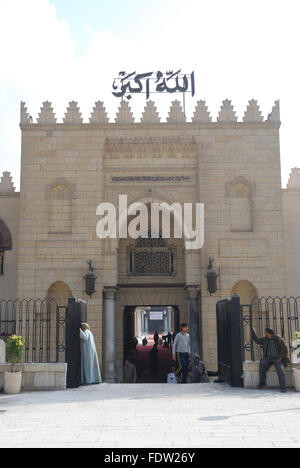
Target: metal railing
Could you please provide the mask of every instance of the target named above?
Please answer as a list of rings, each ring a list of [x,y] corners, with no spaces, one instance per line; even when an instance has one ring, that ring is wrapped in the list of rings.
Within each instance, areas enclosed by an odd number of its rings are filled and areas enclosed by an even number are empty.
[[[47,363],[64,361],[65,344],[65,336],[66,306],[61,306],[53,299],[36,300],[32,299],[28,300],[0,300],[0,337],[5,340],[11,335],[16,334],[25,338],[25,349],[22,362],[27,363]]]
[[[261,359],[262,355],[262,351],[259,346],[255,346],[250,332],[251,328],[255,328],[260,337],[264,335],[265,328],[273,328],[275,333],[284,339],[289,349],[290,355],[292,355],[292,341],[296,331],[300,331],[300,297],[258,297],[253,299],[251,305],[241,305],[243,325],[244,360],[249,361],[253,361]]]

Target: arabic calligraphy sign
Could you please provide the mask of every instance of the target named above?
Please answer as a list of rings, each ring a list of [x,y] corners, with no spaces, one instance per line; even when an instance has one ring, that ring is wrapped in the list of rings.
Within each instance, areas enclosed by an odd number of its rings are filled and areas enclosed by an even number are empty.
[[[138,74],[135,72],[127,74],[126,72],[122,71],[119,73],[119,77],[114,80],[112,94],[116,97],[121,98],[125,97],[129,100],[132,99],[132,94],[146,94],[146,100],[150,98],[151,93],[171,93],[169,94],[178,93],[191,93],[193,97],[195,94],[195,76],[194,71],[190,74],[182,74],[181,69],[175,72],[171,71],[166,71],[166,73],[162,73],[161,71]]]

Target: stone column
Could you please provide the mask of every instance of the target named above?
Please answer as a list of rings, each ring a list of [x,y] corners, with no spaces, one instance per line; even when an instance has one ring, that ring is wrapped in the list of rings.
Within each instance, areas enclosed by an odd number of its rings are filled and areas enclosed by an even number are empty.
[[[172,332],[172,313],[173,313],[170,309],[168,312],[168,332]]]
[[[116,352],[115,322],[116,291],[115,286],[110,288],[105,288],[103,292],[104,296],[104,314],[105,326],[104,347],[105,369],[105,381],[113,384],[116,380],[116,375],[115,364],[116,360],[115,356]]]
[[[135,320],[136,334],[135,332],[136,337],[141,337],[143,329],[142,322],[142,312],[140,311],[136,312],[135,313]]]
[[[164,332],[167,332],[168,328],[168,312],[166,313],[165,311],[164,315],[165,313],[164,320]]]
[[[145,317],[145,332],[148,336],[149,332],[149,318],[148,313]]]
[[[197,286],[189,286],[185,289],[187,290],[189,306],[189,321],[191,344],[191,352],[199,354],[201,357],[200,329],[199,331],[200,319],[199,301],[201,289]]]

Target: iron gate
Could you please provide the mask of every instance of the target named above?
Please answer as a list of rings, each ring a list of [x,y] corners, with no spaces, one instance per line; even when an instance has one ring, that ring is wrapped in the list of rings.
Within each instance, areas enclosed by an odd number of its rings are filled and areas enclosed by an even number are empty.
[[[220,380],[228,383],[234,386],[242,386],[242,370],[243,362],[248,361],[259,361],[263,356],[263,350],[254,344],[251,329],[255,328],[259,337],[264,335],[265,328],[269,327],[273,328],[275,333],[284,339],[291,355],[293,351],[292,342],[296,332],[300,330],[300,297],[257,297],[252,300],[251,304],[240,305],[240,298],[235,294],[231,300],[226,299],[222,300],[217,303],[217,326],[218,348],[218,363]]]
[[[300,331],[300,297],[255,297],[250,305],[241,305],[241,311],[243,326],[242,332],[243,340],[243,361],[254,361],[262,359],[262,351],[260,347],[254,345],[254,341],[250,332],[251,328],[255,328],[259,337],[263,336],[266,327],[270,327],[274,329],[275,334],[280,335],[285,341],[289,349],[291,355],[293,351],[292,345],[292,341],[295,335],[295,332]]]
[[[218,302],[216,307],[217,321],[217,334],[218,356],[218,366],[219,380],[227,383],[234,387],[243,387],[243,383],[242,376],[243,372],[242,351],[242,325],[240,309],[240,298],[235,294],[231,300],[225,299]]]
[[[87,321],[87,305],[84,301],[78,300],[72,295],[68,300],[68,305],[65,306],[59,305],[57,301],[53,299],[36,300],[32,299],[28,300],[0,300],[0,339],[6,340],[10,336],[14,334],[25,337],[25,349],[21,363],[52,363],[67,362],[67,388],[74,388],[80,386],[80,363],[81,359],[79,330],[81,323]]]
[[[36,300],[32,299],[28,300],[0,300],[0,337],[5,340],[11,335],[16,334],[25,337],[25,349],[22,362],[27,363],[50,363],[65,362],[65,328],[67,307],[61,306],[53,299]]]
[[[81,383],[81,360],[80,339],[79,330],[83,322],[87,322],[87,305],[84,301],[78,300],[73,296],[68,299],[68,307],[66,325],[66,361],[68,365],[67,372],[67,388],[78,388]]]

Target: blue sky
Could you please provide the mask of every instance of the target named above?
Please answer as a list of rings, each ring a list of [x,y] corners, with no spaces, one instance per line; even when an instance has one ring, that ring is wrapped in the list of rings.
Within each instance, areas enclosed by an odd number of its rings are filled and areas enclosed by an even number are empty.
[[[104,0],[52,0],[52,4],[56,7],[58,17],[66,19],[70,27],[71,33],[75,40],[76,44],[76,52],[79,54],[85,53],[89,46],[90,41],[90,37],[85,28],[87,25],[96,35],[105,30],[110,30],[119,36],[127,36],[137,37],[141,34],[146,33],[149,24],[146,19],[153,17],[154,12],[162,14],[173,3],[166,0],[116,0],[112,1]],[[178,2],[174,0],[174,5]]]
[[[215,121],[223,100],[231,98],[240,121],[250,99],[257,99],[265,119],[270,112],[275,100],[280,99],[282,116],[281,145],[283,186],[287,181],[291,167],[300,166],[298,127],[300,100],[300,68],[298,64],[300,37],[298,8],[299,0],[190,0],[183,1],[175,0],[0,0],[0,173],[5,170],[11,171],[18,188],[20,172],[20,147],[19,108],[21,99],[27,103],[29,113],[36,119],[43,101],[51,100],[59,122],[63,117],[70,100],[78,101],[85,121],[87,121],[96,100],[103,100],[110,118],[113,122],[119,103],[111,94],[112,80],[122,70],[140,72],[181,68],[187,73],[195,70],[196,82],[196,95],[194,99],[187,98],[187,115],[190,120],[198,99],[205,99]],[[166,118],[172,99],[166,96],[155,96],[155,101],[162,119]],[[131,104],[135,118],[139,120],[145,104],[144,98],[135,96]]]

